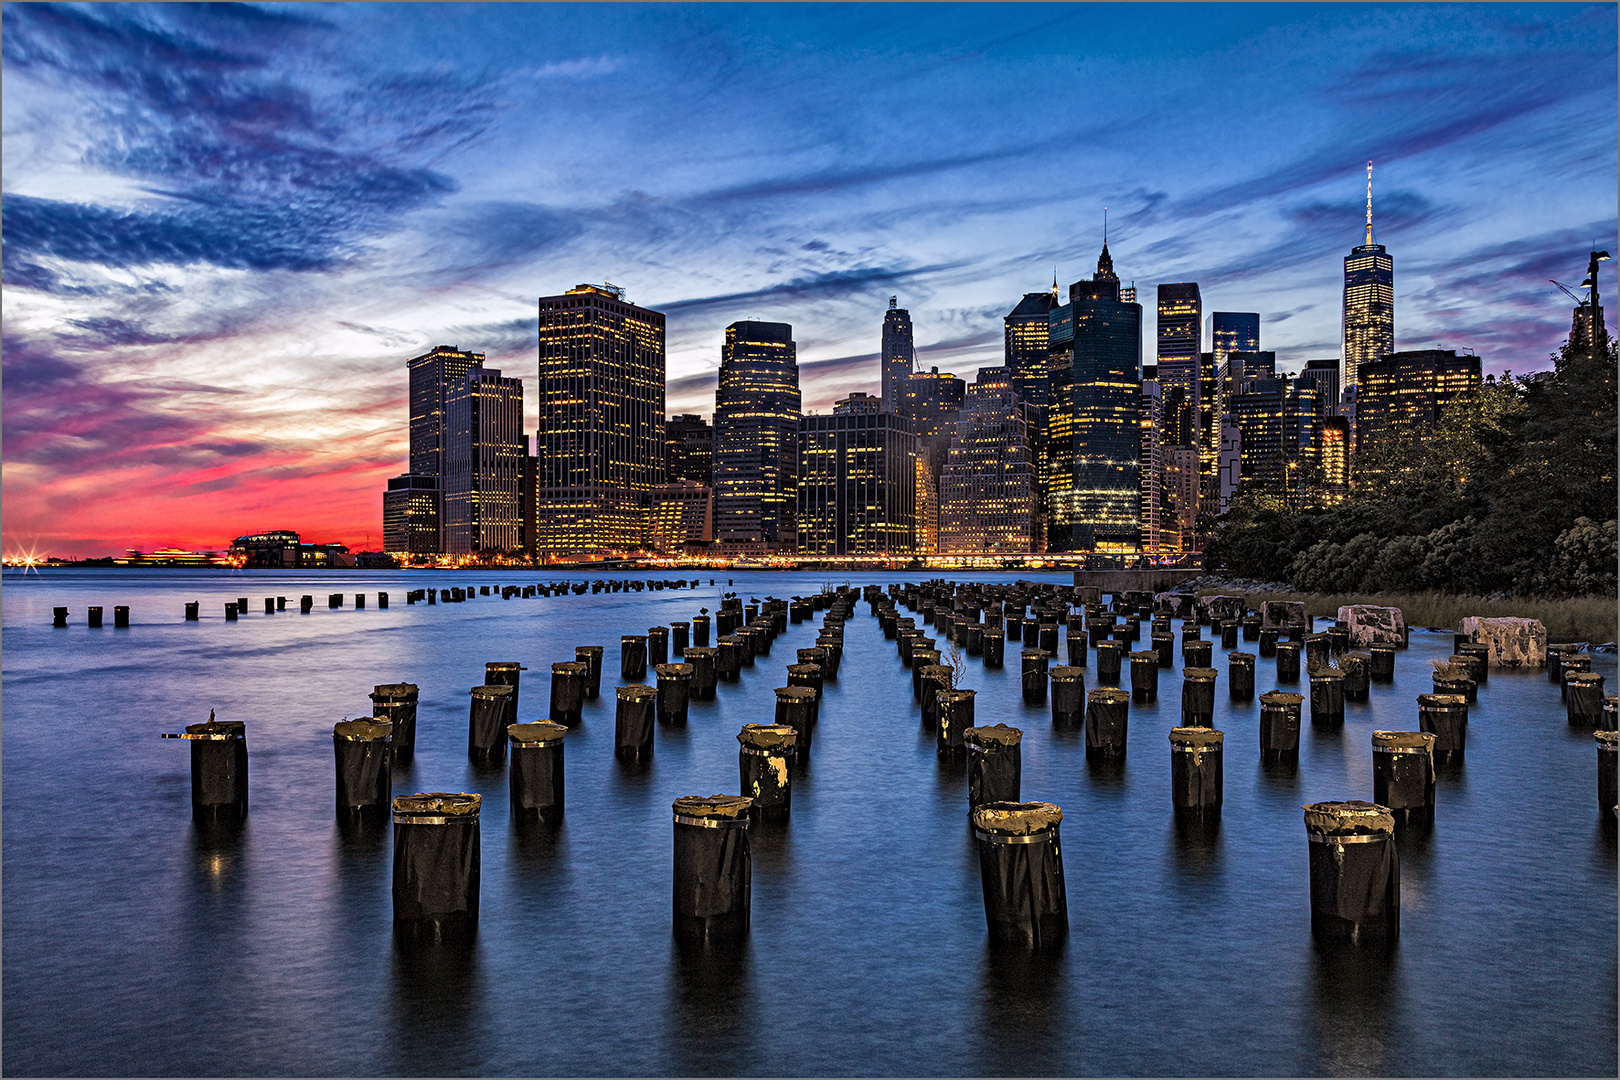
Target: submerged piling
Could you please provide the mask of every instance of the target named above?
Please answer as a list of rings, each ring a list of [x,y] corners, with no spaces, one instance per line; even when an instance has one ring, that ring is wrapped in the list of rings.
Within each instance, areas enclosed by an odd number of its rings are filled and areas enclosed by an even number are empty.
[[[1303,808],[1309,851],[1309,868],[1312,934],[1320,941],[1347,941],[1356,945],[1394,945],[1399,935],[1399,867],[1394,835],[1394,818],[1386,807],[1361,801],[1312,803]]]
[[[640,680],[645,678],[647,667],[647,639],[645,635],[621,635],[621,677],[626,680]]]
[[[1085,721],[1086,753],[1088,758],[1111,759],[1125,756],[1128,728],[1128,704],[1131,696],[1121,689],[1100,688],[1091,691],[1088,696]]]
[[[508,686],[481,685],[470,688],[468,751],[469,759],[476,764],[498,764],[504,760],[506,744],[506,728],[513,720],[509,711],[512,688]]]
[[[795,742],[797,753],[796,763],[802,766],[806,760],[812,746],[814,722],[816,715],[816,691],[808,686],[790,685],[775,689],[776,702],[774,719],[775,725],[790,727],[795,733]]]
[[[968,752],[968,799],[970,812],[987,803],[1020,801],[1022,730],[999,723],[991,726],[966,728],[963,732],[963,742]]]
[[[391,725],[391,763],[394,768],[409,766],[414,756],[415,732],[419,690],[416,684],[377,684],[369,696],[372,703],[372,711],[374,718],[388,721]]]
[[[1186,727],[1212,728],[1213,724],[1215,689],[1218,672],[1215,668],[1189,668],[1184,669],[1181,706],[1181,726]]]
[[[386,719],[375,718],[347,720],[334,724],[333,737],[336,778],[336,807],[340,818],[353,818],[385,814],[391,802],[391,740],[392,726]]]
[[[511,724],[508,731],[510,759],[509,774],[510,815],[520,820],[558,821],[563,817],[565,806],[564,761],[564,740],[568,730],[564,725],[548,721]]]
[[[392,805],[394,829],[393,902],[395,931],[403,936],[433,940],[470,935],[476,927],[479,904],[480,864],[479,814],[482,798],[481,794],[433,792],[395,797]]]
[[[1436,738],[1432,733],[1400,731],[1374,731],[1371,737],[1373,764],[1373,802],[1389,809],[1398,824],[1433,824],[1435,804],[1435,771],[1433,750]]]
[[[673,921],[676,936],[689,942],[706,944],[740,940],[748,934],[751,893],[751,850],[748,833],[750,797],[718,795],[708,797],[683,796],[672,803],[674,822]]]
[[[549,718],[566,727],[576,727],[582,722],[583,704],[589,673],[589,663],[584,661],[554,662],[551,667]],[[517,719],[514,708],[513,723]]]
[[[1129,653],[1133,702],[1143,703],[1155,701],[1157,697],[1159,665],[1159,654],[1152,650]]]
[[[1219,818],[1223,799],[1223,732],[1205,727],[1175,727],[1168,732],[1171,749],[1171,793],[1175,817],[1181,821],[1209,822]]]
[[[1436,735],[1433,751],[1435,765],[1441,766],[1459,763],[1463,760],[1466,742],[1467,720],[1467,700],[1462,695],[1446,694],[1419,694],[1418,698],[1420,731]]]
[[[1288,692],[1272,691],[1260,695],[1261,711],[1259,726],[1259,739],[1261,762],[1271,764],[1284,763],[1288,764],[1297,763],[1300,738],[1302,695]]]
[[[1253,701],[1255,685],[1255,655],[1247,652],[1235,651],[1229,654],[1229,699],[1233,701]]]
[[[943,759],[958,759],[966,753],[965,732],[974,726],[976,690],[968,689],[945,689],[935,690],[937,723],[936,755]]]
[[[982,889],[989,937],[994,945],[1044,951],[1058,947],[1067,937],[1068,925],[1059,835],[1062,812],[1055,804],[1041,802],[1021,803],[1007,801],[985,803],[972,812],[972,821],[979,851]]]
[[[591,700],[598,699],[600,692],[603,659],[605,646],[577,646],[575,661],[581,663],[585,663],[587,667],[583,689],[585,698]]]
[[[1083,726],[1086,695],[1084,668],[1072,665],[1055,667],[1050,670],[1053,727],[1058,730],[1078,730]]]
[[[615,757],[622,761],[644,764],[654,756],[654,718],[656,689],[645,685],[631,685],[616,687]]]
[[[1120,642],[1105,641],[1098,643],[1096,650],[1098,683],[1106,685],[1118,685],[1120,681],[1122,652],[1123,646]]]
[[[658,720],[683,727],[687,722],[693,666],[685,663],[671,664],[658,664],[654,669],[656,674]]]
[[[246,817],[248,806],[248,763],[244,721],[217,721],[211,712],[208,722],[186,726],[184,733],[162,736],[186,740],[190,744],[193,818],[201,822],[235,823]]]
[[[791,813],[791,789],[790,764],[796,755],[797,735],[795,729],[786,724],[744,724],[738,735],[740,788],[751,800],[749,815],[755,821],[786,821]]]

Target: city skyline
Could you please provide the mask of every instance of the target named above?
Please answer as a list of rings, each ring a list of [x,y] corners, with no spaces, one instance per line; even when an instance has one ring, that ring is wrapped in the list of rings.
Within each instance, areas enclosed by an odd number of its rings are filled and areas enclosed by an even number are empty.
[[[1087,275],[1109,206],[1109,245],[1149,311],[1156,282],[1199,282],[1205,311],[1254,311],[1281,370],[1339,354],[1344,254],[1361,239],[1364,162],[1377,165],[1377,240],[1397,259],[1395,348],[1451,348],[1480,355],[1487,373],[1535,371],[1569,331],[1569,306],[1546,279],[1578,282],[1588,245],[1615,246],[1615,9],[1580,5],[1518,8],[1189,8],[1167,29],[1158,13],[1116,8],[348,9],[5,8],[5,548],[84,556],[167,546],[218,548],[240,533],[282,527],[360,547],[381,547],[376,493],[408,464],[403,361],[448,340],[525,381],[524,432],[537,431],[535,299],[609,279],[668,320],[667,412],[711,415],[724,326],[742,320],[793,323],[806,413],[854,391],[879,392],[879,324],[891,294],[912,314],[918,364],[964,375],[1001,363],[1005,317],[1024,295]],[[1081,118],[1054,104],[1077,85],[1107,85],[1109,104]],[[1206,167],[1178,168],[1191,138]]]

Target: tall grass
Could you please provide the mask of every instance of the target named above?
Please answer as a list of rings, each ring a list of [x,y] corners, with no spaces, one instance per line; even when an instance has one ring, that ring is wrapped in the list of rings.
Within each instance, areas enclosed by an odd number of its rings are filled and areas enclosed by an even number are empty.
[[[1242,593],[1248,606],[1257,608],[1262,600],[1303,601],[1312,616],[1334,616],[1341,605],[1365,604],[1400,608],[1407,625],[1456,631],[1465,616],[1536,618],[1546,627],[1549,641],[1611,642],[1617,640],[1617,625],[1620,621],[1620,608],[1614,598],[1591,597],[1561,600],[1497,600],[1431,593],[1397,594],[1318,594],[1280,593]],[[1235,595],[1239,592],[1208,588],[1198,590],[1199,595]]]

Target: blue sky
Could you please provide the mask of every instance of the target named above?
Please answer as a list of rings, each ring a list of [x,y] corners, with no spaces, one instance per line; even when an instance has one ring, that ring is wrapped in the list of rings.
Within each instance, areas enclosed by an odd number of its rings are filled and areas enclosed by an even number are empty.
[[[1151,311],[1155,282],[1198,280],[1207,310],[1259,310],[1263,342],[1288,369],[1338,352],[1343,255],[1360,240],[1365,161],[1375,161],[1375,231],[1396,258],[1396,346],[1472,348],[1493,371],[1539,369],[1567,332],[1570,305],[1546,279],[1578,283],[1589,244],[1617,247],[1616,7],[1612,5],[474,5],[64,7],[4,4],[5,545],[94,554],[168,542],[216,548],[238,532],[281,524],[362,546],[380,541],[380,488],[405,462],[404,358],[438,342],[489,351],[490,364],[527,380],[534,417],[535,297],[604,278],[668,315],[669,411],[709,412],[724,325],[745,317],[794,324],[808,409],[876,385],[881,313],[892,293],[912,312],[923,362],[965,375],[1000,360],[1001,318],[1025,292],[1090,274],[1108,206],[1111,254]]]

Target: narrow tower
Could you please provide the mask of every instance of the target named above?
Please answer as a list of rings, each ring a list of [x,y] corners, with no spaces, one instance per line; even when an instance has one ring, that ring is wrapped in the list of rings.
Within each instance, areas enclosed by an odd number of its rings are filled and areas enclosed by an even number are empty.
[[[1364,244],[1353,249],[1344,261],[1344,290],[1341,386],[1346,387],[1356,384],[1359,365],[1373,362],[1394,351],[1393,327],[1394,323],[1393,261],[1384,246],[1373,243],[1371,188],[1372,164],[1369,160],[1367,168],[1367,187]]]

